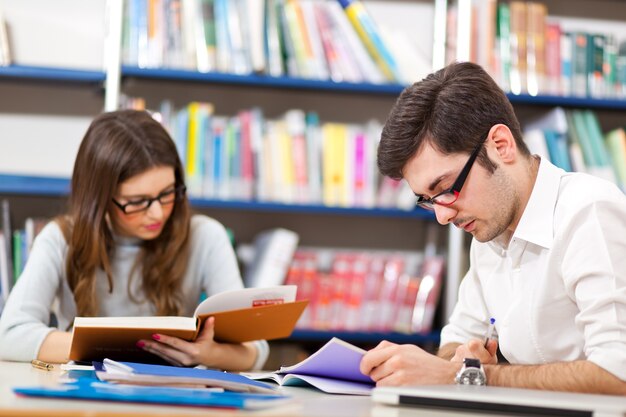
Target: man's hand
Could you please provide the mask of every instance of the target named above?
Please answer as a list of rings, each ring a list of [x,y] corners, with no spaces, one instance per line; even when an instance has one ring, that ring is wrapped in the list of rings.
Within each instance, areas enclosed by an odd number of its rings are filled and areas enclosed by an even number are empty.
[[[369,376],[375,381],[377,386],[421,385],[432,384],[452,384],[456,373],[460,367],[459,365],[430,354],[414,345],[398,345],[384,340],[376,347],[365,354],[360,365],[361,372]]]
[[[498,342],[495,340],[488,340],[486,349],[482,341],[475,339],[468,341],[467,343],[457,346],[454,357],[450,360],[453,362],[462,362],[466,358],[474,358],[480,360],[481,364],[498,364],[497,353],[496,355]]]
[[[214,341],[214,318],[210,317],[204,324],[198,336],[195,341],[189,342],[179,338],[158,334],[153,335],[153,340],[140,340],[137,344],[137,346],[148,352],[155,354],[171,364],[178,366],[192,366],[200,364],[211,366],[219,367],[219,361],[223,348],[221,344]]]

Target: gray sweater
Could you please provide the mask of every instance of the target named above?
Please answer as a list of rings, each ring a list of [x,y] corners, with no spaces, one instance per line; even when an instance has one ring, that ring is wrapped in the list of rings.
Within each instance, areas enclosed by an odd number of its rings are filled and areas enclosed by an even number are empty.
[[[8,299],[0,320],[0,359],[18,361],[29,361],[36,358],[42,343],[48,334],[57,329],[49,326],[50,314],[55,313],[58,323],[58,329],[64,331],[70,328],[76,315],[76,306],[66,277],[66,258],[68,246],[57,223],[51,222],[41,232],[34,242],[27,264]],[[203,291],[209,296],[224,291],[244,288],[233,250],[224,227],[218,222],[206,216],[196,215],[191,218],[190,247],[190,256],[182,287],[183,299],[188,300],[181,315],[192,316]],[[128,296],[128,283],[132,267],[141,247],[140,239],[115,237],[116,247],[111,262],[112,266],[113,292],[109,293],[108,283],[103,270],[97,270],[96,288],[99,306],[99,316],[155,316],[155,307],[144,299],[138,268],[131,279],[131,290],[135,301]],[[267,342],[259,340],[256,344],[258,353],[254,369],[262,367],[268,357],[269,349]]]

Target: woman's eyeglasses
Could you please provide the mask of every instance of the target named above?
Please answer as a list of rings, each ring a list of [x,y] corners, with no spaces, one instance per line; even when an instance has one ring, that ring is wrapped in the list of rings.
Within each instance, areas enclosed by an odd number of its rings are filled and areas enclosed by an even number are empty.
[[[128,203],[122,204],[112,198],[113,203],[126,214],[132,214],[148,210],[154,201],[158,201],[162,205],[166,205],[174,203],[175,201],[180,200],[185,196],[186,188],[183,184],[175,188],[165,191],[153,198],[148,198],[130,201]]]

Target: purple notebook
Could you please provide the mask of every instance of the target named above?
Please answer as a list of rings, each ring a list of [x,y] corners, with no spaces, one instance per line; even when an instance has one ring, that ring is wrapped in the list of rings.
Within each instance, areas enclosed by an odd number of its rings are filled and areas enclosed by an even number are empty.
[[[359,369],[360,362],[366,351],[337,338],[333,338],[316,352],[306,359],[295,365],[287,367],[282,367],[278,371],[270,373],[252,373],[244,374],[254,379],[265,380],[272,380],[283,386],[297,386],[306,385],[313,386],[327,393],[336,394],[370,395],[375,383],[370,377],[361,373]]]
[[[361,373],[359,369],[360,362],[366,351],[337,338],[333,338],[317,351],[306,359],[295,365],[287,367],[281,367],[278,373],[283,374],[293,374],[317,376],[322,377],[374,384],[373,380],[368,376]]]

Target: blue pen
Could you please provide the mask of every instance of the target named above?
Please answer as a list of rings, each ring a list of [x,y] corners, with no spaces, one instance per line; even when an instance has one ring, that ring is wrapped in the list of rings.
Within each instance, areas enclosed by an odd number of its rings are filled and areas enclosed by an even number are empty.
[[[493,333],[495,328],[495,318],[491,317],[489,321],[489,325],[487,331],[485,339],[484,347],[487,348],[487,347],[489,340],[493,337]]]

